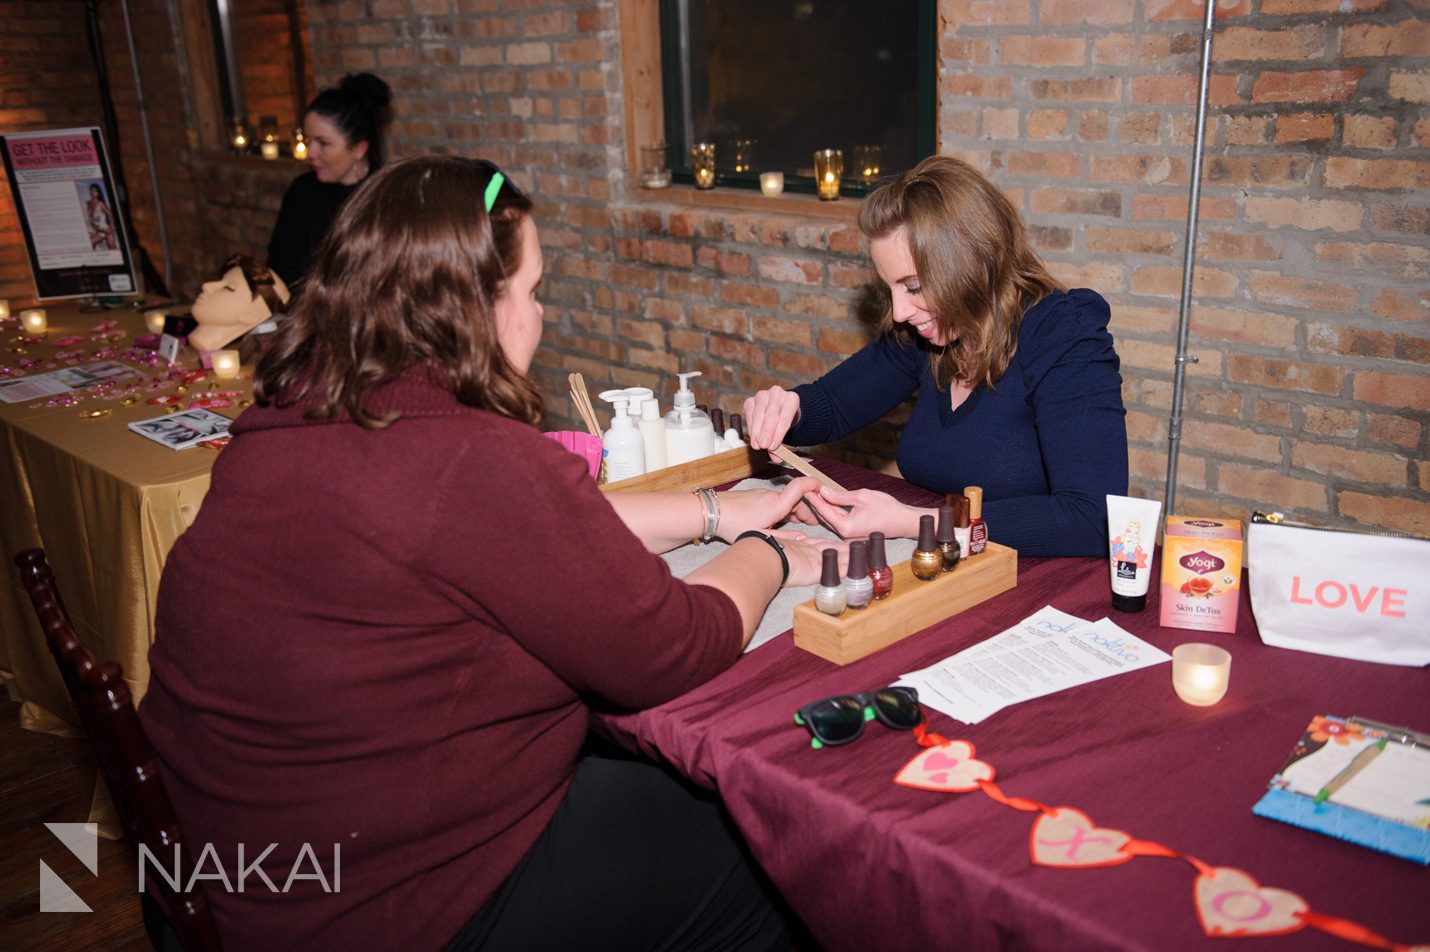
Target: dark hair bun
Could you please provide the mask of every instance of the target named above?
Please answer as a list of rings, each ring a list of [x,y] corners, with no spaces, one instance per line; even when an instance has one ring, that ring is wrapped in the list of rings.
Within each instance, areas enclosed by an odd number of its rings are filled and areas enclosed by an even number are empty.
[[[339,88],[367,102],[379,110],[387,106],[393,97],[390,86],[378,76],[365,72],[356,74],[348,74],[343,77]]]

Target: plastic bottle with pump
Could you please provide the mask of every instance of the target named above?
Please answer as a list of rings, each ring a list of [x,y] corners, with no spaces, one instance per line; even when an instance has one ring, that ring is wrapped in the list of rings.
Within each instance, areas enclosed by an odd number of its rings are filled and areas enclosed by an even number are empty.
[[[660,415],[658,402],[653,396],[641,402],[638,428],[644,443],[646,469],[647,473],[668,466],[665,425]]]
[[[614,409],[611,426],[602,437],[602,454],[608,483],[643,474],[645,470],[644,440],[627,413],[628,398],[624,390],[612,390],[600,393],[601,398],[612,403]]]
[[[688,387],[688,378],[702,375],[697,371],[677,374],[681,387],[674,396],[674,409],[665,416],[667,458],[669,465],[676,465],[711,455],[714,439],[714,430],[709,416],[695,406],[695,395]]]

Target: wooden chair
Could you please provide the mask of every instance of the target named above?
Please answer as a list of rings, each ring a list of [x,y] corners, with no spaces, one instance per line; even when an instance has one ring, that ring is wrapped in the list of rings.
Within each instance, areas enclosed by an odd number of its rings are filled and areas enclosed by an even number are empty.
[[[136,851],[142,843],[162,866],[171,870],[176,845],[182,854],[181,878],[191,870],[193,860],[183,846],[179,824],[157,770],[157,764],[118,663],[96,660],[76,639],[42,549],[22,551],[14,560],[79,717],[93,745],[102,775],[106,780],[129,841]],[[196,882],[191,892],[177,892],[160,875],[146,876],[146,891],[166,917],[185,952],[217,952],[221,947],[202,881]]]

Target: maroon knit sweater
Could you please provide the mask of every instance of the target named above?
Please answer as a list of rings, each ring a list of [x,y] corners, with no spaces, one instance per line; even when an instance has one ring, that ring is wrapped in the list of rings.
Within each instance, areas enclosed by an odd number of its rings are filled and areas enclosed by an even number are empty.
[[[705,681],[739,657],[741,623],[734,603],[714,589],[680,583],[621,523],[576,458],[528,426],[466,407],[416,374],[373,395],[370,408],[401,410],[401,420],[384,430],[306,421],[297,409],[252,408],[232,427],[236,438],[218,459],[202,512],[170,553],[160,588],[150,689],[140,712],[194,854],[213,844],[214,853],[200,862],[226,949],[438,949],[488,899],[545,827],[565,792],[587,727],[587,698],[631,709],[662,702]],[[253,870],[238,893],[238,844],[249,866],[272,843],[278,844],[260,864],[277,893]]]

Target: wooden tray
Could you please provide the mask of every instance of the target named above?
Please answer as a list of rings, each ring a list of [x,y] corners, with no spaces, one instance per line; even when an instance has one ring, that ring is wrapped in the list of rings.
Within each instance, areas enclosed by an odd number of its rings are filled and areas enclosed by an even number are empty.
[[[692,491],[698,488],[717,486],[747,478],[771,465],[767,451],[755,451],[746,446],[615,482],[602,485],[601,490],[608,492],[661,492]]]
[[[846,609],[839,617],[819,612],[813,600],[797,605],[794,610],[794,641],[797,646],[842,666],[877,651],[1016,586],[1017,576],[1017,551],[989,541],[984,552],[961,561],[954,571],[927,582],[914,577],[908,561],[893,566],[894,587],[887,599],[872,602],[862,610]]]

